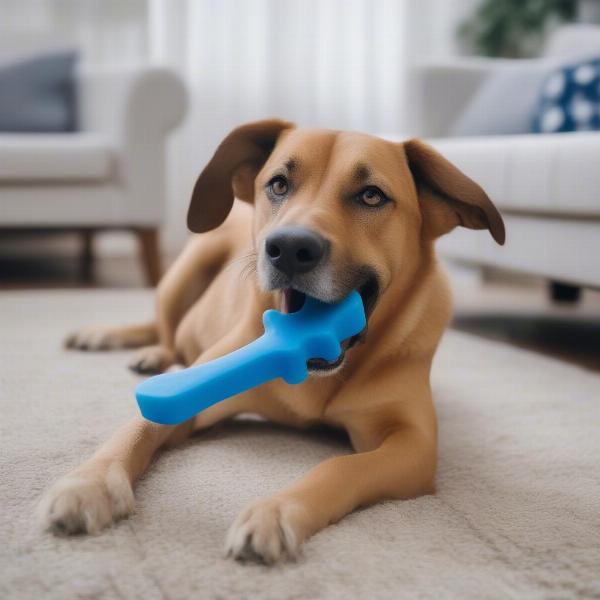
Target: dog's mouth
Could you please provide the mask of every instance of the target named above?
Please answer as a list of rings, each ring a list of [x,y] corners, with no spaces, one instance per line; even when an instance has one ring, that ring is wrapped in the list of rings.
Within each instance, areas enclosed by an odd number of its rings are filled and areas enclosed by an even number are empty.
[[[325,373],[329,371],[333,371],[342,365],[346,357],[346,353],[358,343],[363,341],[366,335],[366,326],[363,331],[342,342],[341,345],[342,350],[338,358],[332,362],[321,358],[315,358],[307,360],[308,371]],[[377,301],[379,292],[379,286],[376,276],[370,276],[362,285],[357,288],[363,302],[367,323]],[[281,312],[286,313],[291,313],[296,312],[303,307],[307,294],[293,287],[287,287],[280,290],[281,298]]]

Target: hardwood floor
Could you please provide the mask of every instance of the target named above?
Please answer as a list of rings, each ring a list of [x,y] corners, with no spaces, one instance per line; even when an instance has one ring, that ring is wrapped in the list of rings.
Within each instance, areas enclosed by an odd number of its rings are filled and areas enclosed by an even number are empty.
[[[104,257],[95,259],[90,276],[82,276],[81,269],[81,262],[78,257],[8,256],[0,256],[0,290],[7,289],[32,289],[97,288],[107,287],[114,288],[133,288],[146,287],[145,278],[137,256],[126,256]]]
[[[454,329],[549,355],[600,373],[600,291],[585,290],[579,302],[559,304],[550,302],[545,282],[504,276],[485,281],[473,271],[448,265],[454,293],[455,308]],[[0,290],[70,288],[92,287],[133,288],[145,287],[145,279],[136,256],[99,258],[95,261],[92,278],[87,282],[82,279],[79,258],[25,257],[0,256]]]

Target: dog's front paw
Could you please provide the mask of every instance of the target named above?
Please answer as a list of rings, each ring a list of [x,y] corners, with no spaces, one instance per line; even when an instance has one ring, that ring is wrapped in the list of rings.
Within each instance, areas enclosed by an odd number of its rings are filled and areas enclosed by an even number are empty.
[[[89,351],[98,351],[119,349],[125,346],[122,336],[116,328],[99,325],[90,325],[83,328],[67,336],[64,342],[66,348]]]
[[[149,374],[162,373],[176,362],[176,357],[173,351],[163,346],[157,345],[142,348],[136,352],[129,364],[129,368],[135,372],[142,374]]]
[[[131,514],[134,508],[134,498],[132,488],[125,472],[119,465],[113,464],[109,468],[77,470],[59,480],[45,493],[37,508],[38,521],[41,527],[56,534],[68,535],[78,533],[86,533],[95,534],[115,520]]]
[[[304,537],[301,525],[303,513],[303,508],[295,502],[288,499],[270,498],[257,501],[242,511],[231,526],[227,535],[225,549],[227,556],[240,560],[251,560],[271,564],[286,558],[292,559],[296,557]]]

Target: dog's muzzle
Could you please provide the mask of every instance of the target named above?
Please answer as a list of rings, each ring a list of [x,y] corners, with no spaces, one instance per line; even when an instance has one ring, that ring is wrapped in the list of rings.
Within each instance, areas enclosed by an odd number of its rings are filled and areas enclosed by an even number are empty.
[[[285,313],[295,312],[302,307],[307,295],[324,302],[338,302],[354,289],[358,290],[362,298],[367,319],[372,311],[379,295],[379,286],[376,272],[371,268],[363,266],[346,267],[343,273],[337,274],[330,263],[331,243],[320,234],[308,228],[291,224],[277,227],[267,235],[259,261],[259,279],[265,292],[279,290],[281,295],[280,310]],[[332,372],[342,365],[346,352],[365,337],[366,330],[342,343],[342,352],[338,360],[330,362],[322,359],[312,359],[307,362],[310,371]]]

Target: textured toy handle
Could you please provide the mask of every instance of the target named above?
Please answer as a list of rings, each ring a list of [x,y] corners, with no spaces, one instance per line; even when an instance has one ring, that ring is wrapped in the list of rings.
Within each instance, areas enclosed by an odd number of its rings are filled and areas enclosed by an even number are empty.
[[[141,412],[146,419],[163,424],[176,424],[186,420],[215,403],[279,377],[291,384],[301,383],[308,376],[307,361],[313,357],[332,361],[338,358],[341,351],[340,342],[362,331],[366,323],[362,300],[358,292],[353,291],[348,297],[336,304],[327,304],[308,297],[300,311],[289,314],[283,314],[273,310],[266,311],[263,316],[265,332],[260,338],[241,348],[222,357],[194,367],[153,377],[140,384],[136,390],[136,395]]]

